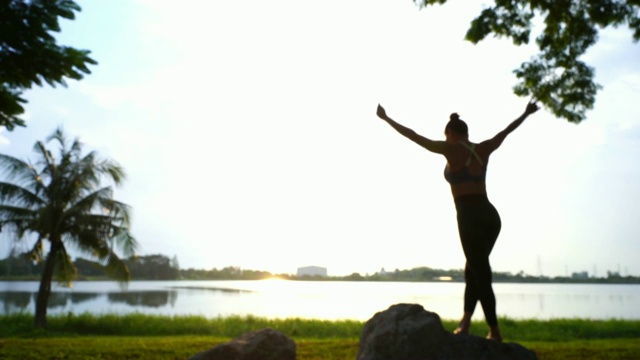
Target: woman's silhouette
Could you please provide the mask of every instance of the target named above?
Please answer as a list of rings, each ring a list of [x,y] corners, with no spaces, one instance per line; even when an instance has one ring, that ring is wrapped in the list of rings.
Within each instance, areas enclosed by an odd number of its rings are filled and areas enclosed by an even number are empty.
[[[487,338],[502,342],[496,312],[496,301],[492,286],[492,275],[489,260],[489,256],[500,231],[501,221],[497,211],[487,198],[485,179],[490,155],[500,147],[506,136],[522,124],[527,117],[538,110],[538,106],[533,102],[529,102],[523,114],[492,138],[476,144],[469,141],[467,124],[455,113],[451,114],[450,119],[445,128],[446,141],[434,141],[423,136],[391,119],[382,106],[378,105],[377,115],[401,134],[433,153],[444,155],[447,161],[444,173],[445,179],[450,183],[456,209],[459,234],[466,260],[465,271],[464,314],[455,334],[468,334],[472,315],[479,300],[483,309],[486,321],[490,328]]]

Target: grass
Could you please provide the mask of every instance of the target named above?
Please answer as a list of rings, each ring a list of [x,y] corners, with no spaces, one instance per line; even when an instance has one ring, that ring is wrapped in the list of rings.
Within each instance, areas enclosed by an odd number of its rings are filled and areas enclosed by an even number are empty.
[[[27,314],[16,314],[0,317],[0,337],[30,337],[55,336],[60,337],[92,335],[103,336],[172,336],[195,335],[233,338],[250,331],[269,327],[280,331],[293,338],[312,338],[316,339],[339,338],[358,338],[364,323],[359,321],[351,321],[305,320],[297,318],[283,319],[270,319],[251,316],[238,316],[222,317],[211,319],[200,316],[167,316],[138,314],[118,315],[95,315],[87,313],[79,315],[70,313],[66,315],[49,316],[47,330],[33,328],[33,315]]]
[[[296,341],[298,360],[356,359],[360,334],[365,322],[292,319],[269,319],[250,316],[242,317],[208,318],[196,316],[186,316],[172,317],[137,314],[125,315],[110,315],[72,314],[51,316],[46,330],[33,328],[33,317],[29,314],[17,314],[0,317],[0,359],[187,359],[196,353],[228,341],[246,332],[268,327],[281,331]],[[640,321],[613,320],[597,321],[576,319],[540,320],[516,320],[501,318],[501,328],[507,342],[517,342],[537,353],[540,359],[640,359]],[[486,325],[474,322],[472,329],[474,334],[482,336],[486,334]],[[444,328],[451,331],[457,324],[452,321],[443,321]]]

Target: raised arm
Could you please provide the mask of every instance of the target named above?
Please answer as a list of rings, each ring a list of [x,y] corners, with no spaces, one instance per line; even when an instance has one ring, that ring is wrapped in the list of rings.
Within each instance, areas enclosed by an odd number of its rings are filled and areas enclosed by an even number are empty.
[[[529,102],[525,110],[522,115],[521,115],[511,123],[503,130],[497,134],[491,139],[485,141],[484,143],[489,145],[490,151],[496,150],[502,143],[507,136],[508,135],[521,125],[528,116],[534,113],[539,109],[538,105],[534,102]]]
[[[385,109],[380,105],[378,105],[377,110],[377,116],[385,121],[397,131],[404,136],[418,144],[428,150],[432,152],[440,154],[444,154],[447,146],[446,142],[442,141],[437,141],[431,140],[423,136],[418,134],[413,130],[398,123],[389,117],[386,113]]]

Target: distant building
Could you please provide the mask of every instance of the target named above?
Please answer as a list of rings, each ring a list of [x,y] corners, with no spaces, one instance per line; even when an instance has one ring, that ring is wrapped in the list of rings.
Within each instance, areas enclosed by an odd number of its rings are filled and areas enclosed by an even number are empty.
[[[580,272],[576,272],[572,273],[571,278],[574,279],[588,279],[589,277],[588,272],[584,271]]]
[[[297,269],[297,276],[316,276],[327,277],[327,268],[315,266],[308,266],[304,267],[301,267]]]

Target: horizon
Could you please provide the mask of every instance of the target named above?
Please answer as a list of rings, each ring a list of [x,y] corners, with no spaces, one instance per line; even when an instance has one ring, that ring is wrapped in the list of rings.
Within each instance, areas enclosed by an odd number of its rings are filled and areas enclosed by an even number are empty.
[[[425,265],[409,268],[398,268],[390,270],[382,268],[371,273],[361,273],[356,271],[342,274],[331,274],[328,268],[320,265],[310,265],[300,266],[293,272],[282,272],[276,273],[266,270],[256,268],[231,266],[203,268],[185,267],[179,266],[179,270],[214,271],[218,271],[230,268],[234,268],[240,271],[246,271],[265,272],[273,276],[285,275],[288,276],[305,276],[297,274],[300,270],[306,268],[319,268],[325,270],[327,274],[322,277],[345,277],[357,274],[361,276],[371,276],[381,274],[383,275],[396,272],[409,271],[424,268],[437,271],[452,272],[459,271],[464,273],[464,268],[451,268],[447,269],[432,267]],[[523,271],[516,273],[492,269],[493,274],[503,274],[511,276],[515,276],[519,275],[537,278],[572,278],[584,276],[589,279],[607,279],[611,275],[625,277],[640,277],[639,275],[624,273],[619,267],[617,270],[607,269],[598,275],[597,271],[591,272],[587,270],[575,271],[561,275],[530,274]],[[139,257],[159,255],[171,259],[171,257],[161,254],[138,254],[134,257]],[[96,261],[88,257],[77,256],[73,258],[74,262],[81,258],[82,259],[95,262]],[[6,258],[0,258],[0,261],[5,260],[12,254],[7,254]],[[179,258],[176,258],[179,265]]]

